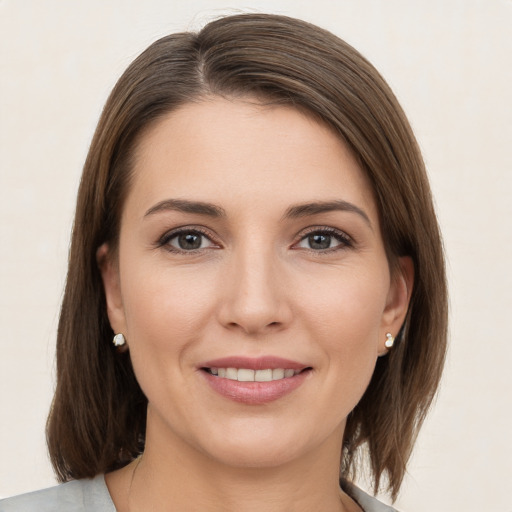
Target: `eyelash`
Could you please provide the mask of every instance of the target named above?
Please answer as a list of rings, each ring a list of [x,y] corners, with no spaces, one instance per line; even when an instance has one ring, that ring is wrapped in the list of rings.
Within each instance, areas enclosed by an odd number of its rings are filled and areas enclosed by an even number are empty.
[[[322,235],[332,237],[340,243],[336,246],[318,250],[310,248],[301,248],[316,255],[322,255],[349,248],[353,248],[355,244],[352,238],[342,231],[334,228],[326,227],[311,227],[305,233],[301,233],[299,240],[290,247],[296,250],[302,249],[297,245],[309,237],[315,235]],[[193,227],[182,227],[166,233],[157,241],[157,247],[162,247],[170,252],[180,254],[194,254],[205,249],[201,247],[196,249],[185,250],[169,245],[172,240],[184,234],[196,235],[207,238],[214,248],[219,248],[220,244],[216,241],[210,232],[199,227]]]
[[[177,248],[169,244],[173,239],[185,234],[197,235],[206,238],[213,244],[214,248],[218,248],[219,246],[210,232],[199,227],[193,226],[195,227],[182,227],[166,233],[157,241],[157,247],[162,247],[170,252],[180,254],[194,254],[204,249],[202,248],[187,250]]]
[[[309,248],[304,248],[304,249],[315,255],[319,255],[320,256],[332,253],[338,251],[353,248],[355,244],[353,239],[344,232],[334,228],[323,226],[325,227],[311,227],[306,232],[301,234],[299,241],[293,244],[292,248],[296,248],[299,243],[314,235],[322,235],[332,237],[340,243],[336,246],[321,250],[317,250]]]

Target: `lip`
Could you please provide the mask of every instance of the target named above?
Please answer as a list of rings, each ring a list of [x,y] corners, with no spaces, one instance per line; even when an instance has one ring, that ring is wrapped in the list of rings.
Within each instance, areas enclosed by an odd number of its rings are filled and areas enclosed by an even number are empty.
[[[199,365],[200,373],[213,391],[232,401],[249,405],[260,405],[275,401],[291,393],[301,386],[311,373],[311,367],[299,362],[272,356],[265,356],[257,358],[253,358],[234,356],[207,361]],[[254,370],[284,368],[302,372],[294,376],[273,381],[263,382],[243,382],[220,377],[208,373],[204,368],[245,368]]]
[[[310,365],[291,360],[273,356],[264,356],[256,358],[252,358],[244,356],[232,356],[223,358],[207,361],[198,365],[199,368],[243,368],[256,370],[267,369],[275,369],[279,368],[290,369],[301,371],[309,367]]]

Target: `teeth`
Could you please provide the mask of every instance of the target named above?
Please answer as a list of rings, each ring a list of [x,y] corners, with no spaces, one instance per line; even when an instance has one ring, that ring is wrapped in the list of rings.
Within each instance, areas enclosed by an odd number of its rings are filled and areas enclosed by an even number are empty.
[[[272,372],[272,380],[279,380],[284,378],[285,374],[285,371],[286,370],[278,368],[280,369],[273,369]]]
[[[286,369],[281,368],[275,369],[266,369],[256,370],[240,368],[241,369],[233,368],[210,368],[210,372],[218,377],[245,382],[266,382],[278,380],[285,378],[289,378],[300,373],[300,370]]]
[[[255,371],[255,373],[254,380],[258,382],[265,382],[272,381],[273,379],[273,373],[271,369],[267,369],[265,370],[259,370]]]
[[[238,380],[238,370],[235,368],[227,368],[226,371],[226,378],[232,380]],[[250,380],[252,379],[247,379]]]
[[[231,369],[235,371],[234,372],[232,379],[232,380],[236,380],[246,382],[254,381],[255,379],[255,371],[250,369]],[[227,373],[226,378],[230,378]]]

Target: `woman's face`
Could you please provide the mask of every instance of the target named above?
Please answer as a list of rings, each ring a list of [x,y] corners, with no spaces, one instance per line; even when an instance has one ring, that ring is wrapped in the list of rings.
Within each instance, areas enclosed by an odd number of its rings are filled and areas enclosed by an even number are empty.
[[[323,450],[338,457],[346,417],[360,399],[369,383],[378,356],[385,352],[386,332],[396,334],[405,316],[408,297],[406,278],[391,279],[383,244],[376,205],[367,179],[344,144],[328,129],[293,108],[278,106],[263,106],[254,101],[213,98],[186,105],[162,119],[144,135],[136,151],[134,178],[122,213],[118,263],[105,259],[102,268],[112,329],[125,335],[138,381],[149,401],[147,447],[157,444],[183,448],[234,467],[274,466]],[[108,252],[107,246],[100,248],[100,258]]]

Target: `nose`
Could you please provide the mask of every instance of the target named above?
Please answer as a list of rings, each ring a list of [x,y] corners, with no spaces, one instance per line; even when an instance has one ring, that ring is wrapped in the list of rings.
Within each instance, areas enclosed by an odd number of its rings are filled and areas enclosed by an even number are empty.
[[[219,319],[222,325],[231,330],[238,330],[248,335],[256,336],[285,329],[292,320],[292,310],[290,302],[290,291],[284,281],[284,274],[276,256],[269,250],[264,251],[247,249],[234,254],[226,268],[222,280],[222,300],[219,310]]]

